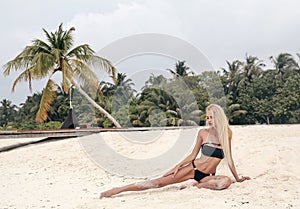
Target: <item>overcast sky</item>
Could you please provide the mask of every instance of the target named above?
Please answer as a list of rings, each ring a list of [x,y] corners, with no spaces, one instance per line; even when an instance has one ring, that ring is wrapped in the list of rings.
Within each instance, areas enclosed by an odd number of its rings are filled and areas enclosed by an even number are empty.
[[[145,33],[160,33],[170,35],[186,41],[198,48],[210,61],[215,68],[226,67],[226,60],[231,61],[238,59],[243,60],[246,54],[256,56],[268,64],[270,56],[275,56],[282,52],[287,52],[293,55],[300,52],[300,1],[294,0],[225,0],[221,1],[213,0],[114,0],[71,0],[54,0],[50,1],[32,0],[23,1],[19,0],[1,1],[0,11],[1,17],[0,62],[2,66],[8,61],[14,58],[25,46],[30,44],[32,39],[37,38],[44,39],[42,28],[51,31],[55,31],[60,23],[64,23],[64,28],[67,29],[72,26],[76,28],[75,34],[75,45],[87,43],[97,52],[115,40],[131,35]],[[18,105],[26,100],[27,95],[32,95],[28,90],[28,84],[20,84],[12,95],[11,90],[12,83],[18,74],[13,72],[9,77],[5,77],[0,73],[0,101],[6,98]],[[34,91],[41,91],[45,81],[33,81]]]

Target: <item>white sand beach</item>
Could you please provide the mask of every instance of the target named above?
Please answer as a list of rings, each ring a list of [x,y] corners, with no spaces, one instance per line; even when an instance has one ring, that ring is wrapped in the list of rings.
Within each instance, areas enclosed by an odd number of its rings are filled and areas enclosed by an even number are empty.
[[[73,208],[89,209],[99,208],[103,209],[138,208],[166,208],[170,209],[211,208],[215,209],[226,208],[300,208],[300,165],[298,161],[300,156],[300,125],[257,125],[253,126],[232,126],[233,134],[233,155],[239,175],[248,175],[253,179],[242,183],[233,183],[227,190],[217,191],[189,187],[183,190],[178,189],[179,184],[140,192],[126,192],[110,198],[99,199],[99,194],[103,191],[113,187],[119,186],[142,180],[128,176],[129,171],[122,172],[122,166],[118,166],[118,156],[136,159],[147,160],[161,155],[174,147],[174,140],[178,139],[180,130],[172,130],[157,132],[131,132],[136,137],[150,136],[153,134],[157,140],[152,141],[148,139],[143,143],[119,139],[118,137],[127,135],[108,132],[86,137],[86,141],[92,138],[105,141],[106,145],[120,155],[108,155],[98,156],[98,160],[104,157],[107,164],[99,162],[87,154],[90,148],[82,145],[83,137],[48,142],[26,146],[0,153],[0,208],[60,208],[64,209]],[[21,143],[23,139],[2,139],[0,143],[1,148],[16,143]],[[216,174],[228,175],[234,180],[227,167],[221,165]],[[164,164],[157,162],[158,169],[152,175],[162,175],[165,171]],[[187,130],[194,138],[185,142],[195,141],[197,128],[192,131]],[[153,170],[153,165],[149,164],[149,171]],[[108,170],[113,170],[117,172],[113,174]],[[96,145],[93,149],[99,149]],[[193,145],[189,143],[188,148]],[[132,169],[129,165],[128,170]],[[186,156],[177,156],[182,158]]]

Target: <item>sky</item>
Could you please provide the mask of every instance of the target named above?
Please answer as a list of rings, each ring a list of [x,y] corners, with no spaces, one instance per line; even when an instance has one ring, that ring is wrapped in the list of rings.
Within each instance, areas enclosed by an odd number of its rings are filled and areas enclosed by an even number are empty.
[[[96,51],[98,51],[115,41],[132,35],[148,33],[166,34],[185,41],[199,49],[216,69],[227,68],[226,61],[244,60],[246,54],[256,56],[271,67],[269,56],[275,56],[284,52],[291,53],[297,61],[296,53],[300,53],[300,11],[300,1],[294,0],[225,0],[221,1],[213,0],[112,0],[108,1],[102,0],[54,0],[50,1],[30,0],[25,1],[17,0],[1,1],[0,12],[2,17],[0,21],[1,30],[0,49],[0,62],[2,66],[23,50],[26,45],[30,45],[32,40],[36,38],[45,40],[42,28],[48,31],[55,31],[62,22],[65,29],[75,27],[74,37],[76,45],[87,43]],[[12,94],[11,87],[19,72],[13,72],[7,78],[0,72],[0,101],[8,99],[17,105],[25,101],[28,96],[35,92],[41,92],[45,84],[45,80],[33,82],[33,92],[29,92],[27,83],[19,84]],[[169,61],[161,65],[162,68],[175,67]]]

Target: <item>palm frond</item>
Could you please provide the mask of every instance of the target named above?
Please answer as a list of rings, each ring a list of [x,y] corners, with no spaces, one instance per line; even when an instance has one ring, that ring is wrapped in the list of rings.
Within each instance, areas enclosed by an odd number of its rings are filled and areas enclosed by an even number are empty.
[[[35,51],[37,47],[35,46],[27,46],[22,52],[15,57],[15,58],[4,65],[4,74],[5,76],[9,75],[12,69],[19,70],[26,69],[32,66],[32,60],[34,57],[34,51]]]
[[[29,68],[22,72],[15,80],[12,86],[12,92],[14,92],[16,85],[21,82],[25,81],[29,81],[29,88],[31,92],[31,74],[35,67],[30,67],[32,68]]]
[[[26,69],[34,65],[36,61],[37,57],[36,56],[40,53],[46,54],[49,53],[48,49],[43,46],[37,45],[34,44],[38,44],[43,42],[39,40],[35,40],[36,42],[31,46],[26,46],[25,49],[12,60],[8,62],[8,63],[4,65],[4,74],[5,76],[9,75],[12,69],[17,70],[21,70],[25,68]]]
[[[66,56],[71,57],[76,57],[78,59],[82,60],[86,62],[90,61],[90,60],[94,55],[95,57],[94,53],[96,53],[90,48],[88,44],[82,44],[84,45],[80,45],[69,51],[66,55]]]
[[[156,106],[156,104],[150,101],[146,100],[144,101],[143,102],[142,100],[141,105],[149,107],[154,106]]]
[[[74,40],[73,37],[72,32],[76,30],[74,29],[76,28],[72,27],[67,31],[66,30],[62,37],[63,42],[64,44],[64,48],[66,51],[70,49],[73,45]]]
[[[71,84],[70,81],[71,81],[73,77],[73,73],[72,68],[69,64],[67,60],[63,59],[61,62],[62,78],[62,84],[63,90],[66,94],[67,93],[69,92],[70,84]]]
[[[50,34],[49,35],[48,31],[43,28],[42,30],[43,30],[49,43],[51,44],[52,42],[52,38]],[[52,47],[52,46],[53,45],[49,46]]]
[[[190,113],[191,116],[200,117],[200,116],[203,112],[200,110],[195,110]]]
[[[98,56],[94,56],[89,60],[88,59],[87,64],[97,69],[99,67],[108,73],[112,78],[114,83],[116,84],[117,82],[117,78],[116,73],[117,75],[117,70],[110,61],[102,57]]]
[[[45,42],[39,39],[34,39],[32,42],[34,47],[35,46],[40,50],[36,52],[43,52],[50,53],[51,51],[51,47]]]
[[[60,60],[60,59],[62,56],[61,50],[57,48],[52,48],[51,53],[54,58],[55,58],[55,62],[59,64]]]
[[[149,115],[152,111],[159,110],[161,110],[156,106],[152,106],[148,107],[148,110],[147,111]]]
[[[167,110],[166,112],[174,116],[178,116],[178,113],[176,111],[172,110]]]
[[[83,82],[83,85],[89,84],[90,85],[94,88],[96,89],[99,87],[98,84],[98,80],[96,74],[83,62],[81,60],[71,59],[70,61],[70,65],[73,67],[74,71],[74,73],[78,78],[80,82]]]
[[[191,120],[185,120],[184,122],[186,126],[198,126],[198,125],[195,121]]]
[[[97,87],[96,97],[98,102],[100,103],[103,102],[104,95],[100,88],[101,87]]]
[[[47,83],[45,88],[44,88],[42,97],[40,102],[40,106],[36,116],[36,121],[39,123],[41,123],[47,120],[48,116],[47,112],[49,111],[54,100],[56,93],[57,86],[56,85],[50,78]]]
[[[44,78],[50,74],[50,69],[54,67],[54,57],[50,54],[42,52],[41,52],[37,54],[35,54],[37,55],[33,58],[32,63],[35,64],[34,72],[33,73],[34,77],[32,78],[36,79],[40,79]]]

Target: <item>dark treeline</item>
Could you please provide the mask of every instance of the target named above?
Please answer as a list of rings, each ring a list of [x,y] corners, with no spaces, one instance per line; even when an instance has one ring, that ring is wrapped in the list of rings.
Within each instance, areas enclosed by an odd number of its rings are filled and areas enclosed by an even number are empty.
[[[248,56],[242,61],[238,60],[227,62],[227,66],[217,72],[205,71],[199,74],[192,72],[184,61],[178,61],[173,69],[168,69],[173,76],[172,78],[166,78],[161,75],[151,75],[140,92],[134,91],[134,84],[131,79],[127,79],[126,74],[117,73],[117,82],[101,82],[96,93],[91,91],[86,87],[82,86],[97,103],[107,111],[124,127],[174,126],[183,125],[203,125],[205,121],[205,107],[210,103],[217,103],[225,107],[227,115],[231,124],[291,124],[300,122],[300,78],[299,57],[297,53],[297,60],[290,54],[282,53],[275,57],[269,57],[273,65],[267,69],[264,62],[253,56]],[[27,97],[26,101],[18,107],[10,101],[5,99],[0,102],[0,129],[4,130],[21,129],[55,129],[60,128],[68,113],[69,107],[69,95],[58,88],[56,96],[49,112],[47,121],[41,124],[36,123],[36,116],[43,93],[37,93]],[[72,105],[80,124],[95,127],[113,127],[113,123],[91,105],[74,89],[72,93]]]

